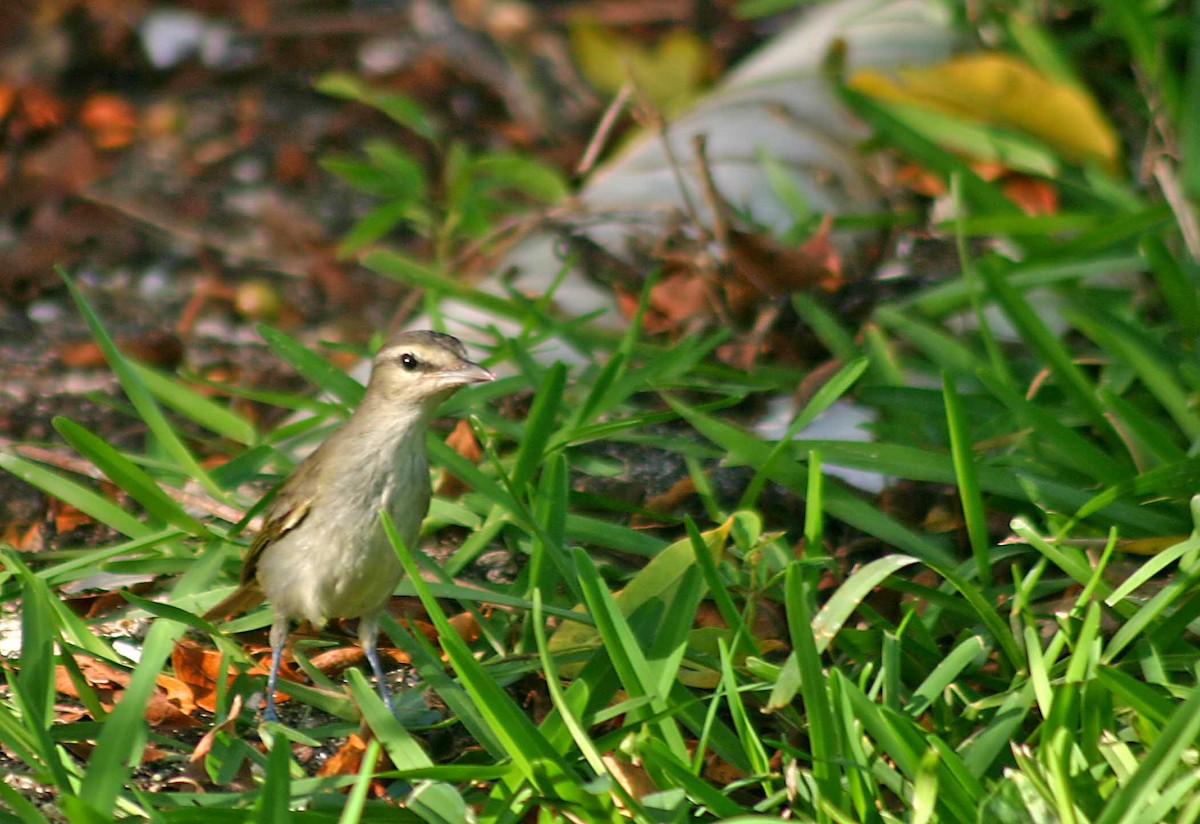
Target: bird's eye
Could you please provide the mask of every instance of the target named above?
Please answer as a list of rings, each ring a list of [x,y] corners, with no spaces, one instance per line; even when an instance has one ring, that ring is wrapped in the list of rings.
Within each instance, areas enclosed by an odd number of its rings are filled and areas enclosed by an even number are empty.
[[[410,353],[404,353],[400,359],[402,366],[408,371],[413,371],[417,369],[420,364],[416,357]]]

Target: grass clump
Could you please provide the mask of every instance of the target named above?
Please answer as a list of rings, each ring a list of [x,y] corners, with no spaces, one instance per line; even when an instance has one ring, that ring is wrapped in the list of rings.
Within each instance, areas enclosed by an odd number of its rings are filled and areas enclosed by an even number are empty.
[[[880,303],[860,328],[849,328],[814,297],[795,297],[795,309],[840,363],[776,441],[756,433],[742,414],[757,396],[792,393],[804,376],[786,365],[745,372],[713,357],[727,333],[690,336],[668,347],[642,340],[636,323],[620,338],[550,316],[540,302],[496,299],[455,284],[454,296],[520,321],[521,334],[493,340],[492,360],[512,367],[511,377],[457,394],[444,413],[466,419],[482,451],[478,462],[431,436],[430,456],[467,491],[434,501],[425,540],[456,536],[443,564],[396,542],[426,625],[385,619],[385,630],[420,679],[388,711],[356,668],[336,679],[314,662],[325,642],[297,644],[294,655],[308,682],[287,686],[298,725],[257,724],[250,700],[262,684],[244,647],[196,616],[221,595],[256,509],[246,484],[292,464],[296,443],[320,431],[361,395],[359,384],[276,330],[262,330],[273,351],[334,397],[328,404],[278,395],[279,404],[315,414],[267,434],[177,380],[132,363],[115,348],[79,290],[70,288],[149,436],[144,452],[121,452],[69,419],[55,426],[140,512],[19,454],[0,453],[0,465],[121,534],[117,542],[31,560],[5,549],[0,598],[21,605],[21,648],[0,703],[0,743],[22,772],[52,789],[58,812],[72,820],[237,821],[697,820],[1120,822],[1198,819],[1199,658],[1193,625],[1200,616],[1200,481],[1195,260],[1185,241],[1190,210],[1098,169],[1058,166],[1064,208],[1043,218],[1017,214],[1009,199],[881,103],[848,88],[845,97],[887,144],[945,174],[957,217],[938,227],[961,252],[959,274]],[[58,591],[99,569],[152,576],[154,598],[128,592],[128,615],[153,618],[135,659],[62,603]],[[185,631],[206,636],[229,679],[215,678],[205,737],[145,719],[166,673],[181,679]],[[694,490],[691,508],[657,511],[593,491],[633,463],[674,465]],[[849,398],[875,411],[872,442],[794,439],[816,416]],[[1107,21],[1133,61],[1151,60],[1144,37],[1163,22],[1127,13]],[[531,353],[552,336],[585,342],[591,358],[576,366],[540,363]],[[431,288],[446,285],[435,270],[379,250],[368,261]],[[486,584],[462,574],[496,548],[517,559],[511,580]],[[196,458],[203,440],[181,436],[180,416],[238,452],[216,469]],[[829,468],[867,470],[888,477],[889,493],[871,496],[838,481]],[[122,699],[113,707],[86,668],[94,660],[122,674]],[[10,820],[49,820],[28,798],[0,782]],[[153,792],[145,770],[163,768],[206,793]],[[407,202],[378,220],[416,213],[418,226],[441,238],[428,204]],[[87,712],[80,720],[55,719],[64,677]],[[303,756],[322,748],[344,760],[322,772]],[[1155,58],[1170,91],[1195,81]],[[179,502],[185,484],[209,502],[207,515]],[[233,627],[253,631],[270,619],[256,612]],[[1008,33],[1013,48],[1034,42],[1025,30]]]

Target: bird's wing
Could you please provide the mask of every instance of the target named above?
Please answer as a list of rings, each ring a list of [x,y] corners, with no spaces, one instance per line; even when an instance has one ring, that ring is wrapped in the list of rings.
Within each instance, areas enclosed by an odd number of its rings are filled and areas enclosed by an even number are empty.
[[[302,522],[311,509],[311,498],[288,495],[287,490],[281,490],[268,510],[263,527],[255,537],[245,559],[240,578],[240,584],[236,590],[204,614],[205,619],[214,620],[242,612],[262,602],[264,594],[256,578],[257,566],[263,552],[268,546]]]
[[[266,548],[300,524],[310,512],[312,504],[311,496],[297,496],[284,489],[279,493],[269,509],[263,525],[252,543],[245,559],[239,582],[244,585],[255,581],[258,562]]]

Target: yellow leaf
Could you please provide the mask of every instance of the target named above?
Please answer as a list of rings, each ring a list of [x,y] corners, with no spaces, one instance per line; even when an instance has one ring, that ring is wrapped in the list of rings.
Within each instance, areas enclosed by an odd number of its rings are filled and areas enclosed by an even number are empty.
[[[682,577],[695,563],[695,551],[689,538],[685,538],[663,549],[638,572],[614,598],[623,615],[627,616],[650,599],[669,601]],[[574,621],[564,621],[549,638],[549,648],[553,652],[595,645],[600,641],[599,633],[594,627]],[[725,546],[736,519],[736,514],[719,526],[701,535],[715,563],[723,556]],[[560,668],[560,674],[572,678],[580,667],[567,665]],[[584,612],[581,605],[575,611]]]
[[[709,50],[705,43],[693,33],[680,29],[669,32],[651,48],[635,40],[622,37],[613,31],[591,21],[577,19],[570,24],[571,48],[581,72],[593,87],[602,93],[613,95],[628,81],[632,80],[643,94],[667,115],[677,112],[695,96],[708,71],[710,58]]]
[[[915,105],[979,123],[985,123],[1025,133],[1056,149],[1065,160],[1078,163],[1093,160],[1112,172],[1119,160],[1119,142],[1116,132],[1089,93],[1077,86],[1045,75],[1012,55],[985,52],[959,56],[930,66],[899,69],[893,76],[874,69],[859,70],[850,80],[851,88],[878,99]]]

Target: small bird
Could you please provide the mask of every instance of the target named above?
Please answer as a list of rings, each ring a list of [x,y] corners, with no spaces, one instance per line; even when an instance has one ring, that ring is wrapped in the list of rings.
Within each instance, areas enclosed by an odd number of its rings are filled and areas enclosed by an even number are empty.
[[[452,336],[430,331],[397,333],[384,344],[373,360],[372,373],[360,405],[344,425],[295,468],[279,488],[245,560],[238,589],[204,614],[210,621],[244,611],[267,599],[275,612],[270,635],[272,654],[263,719],[276,721],[275,692],[282,653],[292,619],[306,619],[319,627],[334,617],[360,618],[358,635],[385,704],[391,704],[377,648],[378,619],[402,574],[401,566],[382,528],[379,512],[387,510],[406,546],[413,548],[432,495],[424,435],[429,421],[442,401],[463,385],[494,380],[492,372],[468,360],[463,344]]]

